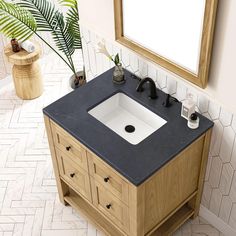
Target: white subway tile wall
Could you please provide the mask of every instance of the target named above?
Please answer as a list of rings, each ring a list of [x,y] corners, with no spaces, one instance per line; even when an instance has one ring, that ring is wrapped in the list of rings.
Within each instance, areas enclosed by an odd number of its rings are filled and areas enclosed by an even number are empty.
[[[177,78],[175,78],[173,74],[169,73],[141,57],[130,50],[114,42],[106,41],[101,37],[85,27],[82,27],[84,60],[88,80],[92,79],[114,66],[104,55],[97,53],[95,49],[98,42],[104,40],[108,50],[113,54],[120,52],[123,67],[141,77],[149,76],[156,81],[157,87],[164,91],[169,93],[181,101],[185,100],[186,93],[191,92],[194,96],[194,98],[197,103],[197,110],[202,114],[212,120],[215,124],[213,130],[212,138],[203,194],[201,203],[213,213],[233,228],[236,229],[236,147],[236,114],[232,114],[213,100],[210,100],[205,94]]]

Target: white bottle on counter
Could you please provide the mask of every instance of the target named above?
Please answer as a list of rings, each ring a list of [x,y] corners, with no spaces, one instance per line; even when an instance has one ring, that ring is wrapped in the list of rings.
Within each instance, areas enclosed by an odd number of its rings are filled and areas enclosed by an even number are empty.
[[[188,93],[185,101],[182,103],[181,116],[188,120],[190,119],[191,114],[195,113],[195,103],[193,99],[193,95],[190,93]]]
[[[31,41],[27,40],[25,41],[20,44],[21,48],[22,48],[28,52],[30,53],[34,52],[35,48],[35,46]]]

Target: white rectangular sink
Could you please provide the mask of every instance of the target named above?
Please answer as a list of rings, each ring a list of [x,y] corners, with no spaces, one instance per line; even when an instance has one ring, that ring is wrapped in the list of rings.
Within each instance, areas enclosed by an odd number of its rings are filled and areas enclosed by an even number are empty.
[[[108,127],[130,143],[134,145],[139,143],[161,127],[168,122],[156,114],[146,108],[123,93],[118,93],[99,104],[87,112]]]

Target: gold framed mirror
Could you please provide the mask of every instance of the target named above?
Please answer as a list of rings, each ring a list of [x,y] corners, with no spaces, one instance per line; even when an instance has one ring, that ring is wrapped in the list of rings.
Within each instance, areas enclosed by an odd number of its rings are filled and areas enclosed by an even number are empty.
[[[138,0],[114,0],[115,22],[116,41],[145,57],[164,68],[197,85],[203,89],[207,86],[212,47],[216,15],[218,0]]]

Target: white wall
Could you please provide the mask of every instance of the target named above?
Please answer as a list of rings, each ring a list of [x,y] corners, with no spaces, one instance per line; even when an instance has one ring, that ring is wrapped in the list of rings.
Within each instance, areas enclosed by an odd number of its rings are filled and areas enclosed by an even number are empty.
[[[90,29],[102,35],[107,38],[112,40],[115,38],[114,23],[114,15],[113,0],[101,0],[97,1],[91,0],[79,0],[79,5],[80,23]]]
[[[212,61],[208,87],[203,92],[216,100],[232,112],[236,113],[236,72],[235,74],[236,51],[236,0],[219,0],[218,14],[217,17],[216,28],[213,51],[213,57]],[[113,40],[115,39],[114,24],[114,15],[113,0],[101,0],[97,1],[91,0],[79,0],[79,9],[81,24],[86,27],[107,39]]]
[[[208,92],[219,101],[236,113],[236,75],[235,71],[236,67],[236,18],[236,0],[219,0],[219,4],[217,18],[215,35],[212,59],[210,76],[209,81],[209,85],[207,88],[207,92]]]

